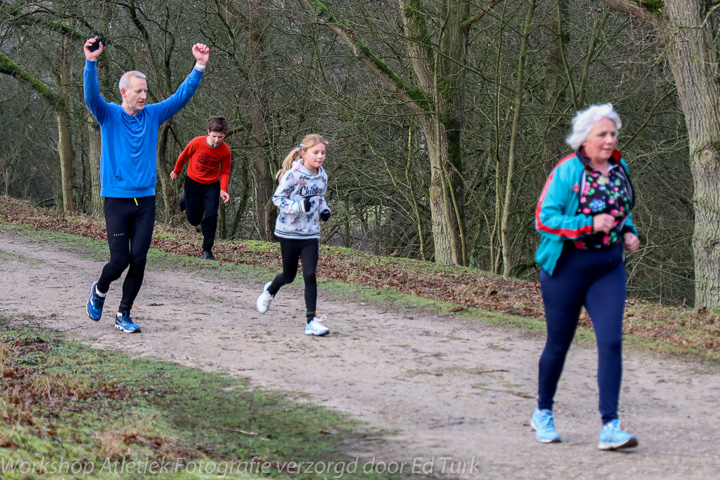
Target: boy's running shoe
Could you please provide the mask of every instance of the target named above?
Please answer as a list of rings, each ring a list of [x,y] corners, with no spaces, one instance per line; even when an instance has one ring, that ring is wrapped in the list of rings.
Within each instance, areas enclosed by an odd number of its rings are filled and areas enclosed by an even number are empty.
[[[115,325],[115,331],[122,331],[125,333],[140,333],[141,329],[139,325],[135,324],[131,317],[130,317],[129,313],[118,312],[116,316]]]
[[[531,421],[531,426],[536,432],[537,441],[544,443],[556,443],[561,442],[561,436],[557,431],[554,424],[555,415],[551,411],[546,409],[542,410],[536,408],[533,413]]]
[[[86,307],[86,311],[90,319],[94,321],[99,321],[101,318],[103,310],[105,298],[97,295],[96,285],[97,287],[97,281],[95,281],[91,287],[90,297]]]
[[[600,431],[598,448],[602,450],[612,450],[635,447],[638,445],[638,441],[636,437],[626,432],[619,419],[615,419],[603,425]]]
[[[310,322],[306,324],[305,335],[323,336],[330,333],[329,329],[323,325],[320,321],[325,320],[325,316],[320,318],[316,317]]]
[[[258,298],[256,302],[257,311],[262,314],[266,313],[269,308],[274,296],[269,293],[268,289],[272,282],[267,282],[264,287],[262,294]]]

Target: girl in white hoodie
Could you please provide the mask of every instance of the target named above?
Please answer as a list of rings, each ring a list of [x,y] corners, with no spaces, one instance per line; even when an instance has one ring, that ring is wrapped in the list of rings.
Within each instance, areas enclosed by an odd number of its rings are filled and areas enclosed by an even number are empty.
[[[330,330],[320,322],[326,317],[318,318],[316,312],[317,292],[316,271],[319,249],[320,221],[327,221],[331,214],[324,197],[327,190],[328,177],[322,166],[325,160],[326,142],[320,135],[311,134],[304,137],[301,143],[287,155],[283,163],[283,168],[278,172],[279,184],[273,196],[273,202],[279,209],[274,233],[280,240],[283,270],[272,282],[266,283],[262,293],[256,301],[257,309],[261,314],[268,310],[272,300],[282,286],[295,280],[299,260],[302,259],[303,277],[305,284],[305,300],[307,312],[305,335],[326,336]]]

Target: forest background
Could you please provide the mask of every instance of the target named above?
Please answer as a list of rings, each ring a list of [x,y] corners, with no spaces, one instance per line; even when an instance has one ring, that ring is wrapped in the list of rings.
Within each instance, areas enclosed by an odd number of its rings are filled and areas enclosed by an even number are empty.
[[[592,104],[612,102],[624,122],[618,145],[629,165],[638,200],[633,219],[641,233],[642,248],[628,259],[630,295],[659,302],[700,307],[720,307],[720,137],[717,6],[710,0],[477,0],[243,0],[165,1],[1,0],[0,13],[0,193],[68,211],[102,215],[99,180],[99,128],[82,100],[83,42],[101,33],[107,46],[98,64],[102,95],[109,101],[121,102],[117,82],[124,71],[137,69],[149,75],[149,99],[155,103],[169,96],[193,68],[192,44],[203,41],[212,49],[203,82],[188,107],[161,127],[158,148],[158,220],[171,226],[184,223],[176,201],[183,182],[168,178],[176,159],[189,140],[204,133],[208,116],[225,115],[231,124],[227,142],[234,153],[229,202],[220,209],[219,236],[226,239],[271,239],[276,211],[270,200],[276,184],[273,177],[286,153],[307,133],[321,133],[328,141],[329,202],[334,215],[324,228],[322,242],[375,253],[467,266],[517,278],[536,279],[534,209],[548,172],[569,150],[564,140],[575,112]]]

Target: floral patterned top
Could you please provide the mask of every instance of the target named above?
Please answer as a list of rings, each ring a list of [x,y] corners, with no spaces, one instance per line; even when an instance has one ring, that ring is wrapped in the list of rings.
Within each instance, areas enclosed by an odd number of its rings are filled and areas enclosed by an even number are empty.
[[[590,167],[586,167],[585,172],[584,185],[577,213],[593,216],[604,213],[610,214],[615,217],[615,228],[608,233],[598,232],[583,236],[578,240],[573,242],[575,247],[579,249],[596,249],[613,247],[619,242],[623,241],[622,230],[623,232],[624,221],[630,212],[631,207],[627,184],[625,178],[621,173],[622,167],[611,163],[607,176]]]

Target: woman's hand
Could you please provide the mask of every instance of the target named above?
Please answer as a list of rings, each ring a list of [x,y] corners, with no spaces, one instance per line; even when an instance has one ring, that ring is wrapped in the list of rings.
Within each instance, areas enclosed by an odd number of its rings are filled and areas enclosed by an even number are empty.
[[[615,224],[615,217],[609,214],[599,214],[593,217],[593,232],[595,233],[601,231],[607,234],[614,228]]]
[[[626,250],[630,253],[635,252],[638,248],[640,244],[639,238],[633,233],[628,232],[624,234],[624,246]]]

